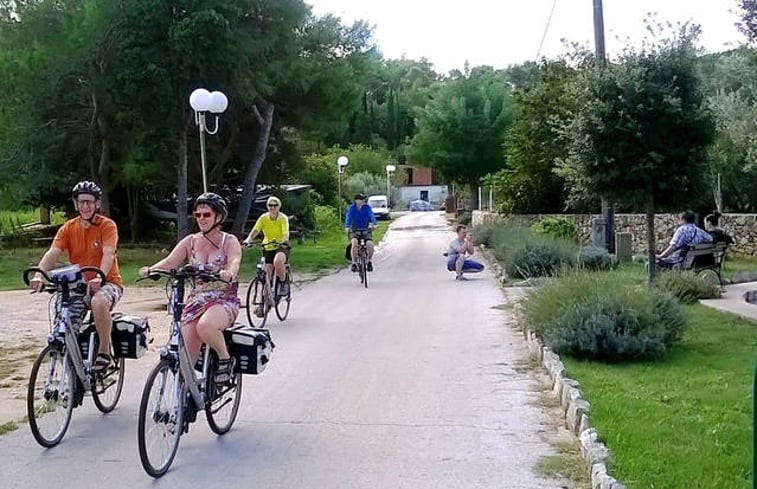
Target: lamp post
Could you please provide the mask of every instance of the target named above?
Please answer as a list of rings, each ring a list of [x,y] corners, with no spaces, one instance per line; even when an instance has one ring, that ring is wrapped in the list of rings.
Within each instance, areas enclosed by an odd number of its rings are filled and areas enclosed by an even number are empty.
[[[199,129],[203,184],[203,192],[207,192],[206,162],[205,133],[212,135],[217,133],[219,126],[219,114],[223,113],[228,106],[228,100],[225,94],[219,91],[210,92],[203,88],[198,88],[191,93],[189,101],[195,115],[195,122]],[[215,113],[215,126],[212,130],[207,127],[205,117],[207,112]]]
[[[343,219],[341,208],[342,204],[341,195],[341,175],[344,171],[349,162],[348,158],[343,155],[338,157],[337,161],[338,173],[338,206],[340,219]]]
[[[396,166],[391,164],[387,164],[385,168],[386,168],[387,180],[387,200],[388,200],[387,204],[390,208],[391,204],[391,175],[395,172],[396,168]]]

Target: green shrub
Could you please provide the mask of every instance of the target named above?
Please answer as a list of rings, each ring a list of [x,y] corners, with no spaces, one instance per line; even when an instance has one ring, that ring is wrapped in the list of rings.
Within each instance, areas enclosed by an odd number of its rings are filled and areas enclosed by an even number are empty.
[[[473,234],[475,239],[475,244],[484,244],[488,247],[493,246],[493,242],[492,238],[497,228],[497,224],[482,224],[475,227],[471,229],[471,234]]]
[[[508,264],[508,268],[516,275],[525,278],[551,276],[555,274],[560,268],[563,263],[556,248],[545,243],[527,243],[524,247],[517,250],[514,254],[511,263]]]
[[[701,299],[707,299],[720,297],[721,292],[718,284],[714,284],[704,278],[689,271],[678,273],[673,271],[661,273],[656,281],[656,285],[661,289],[670,293],[683,303],[694,303]]]
[[[613,276],[613,272],[573,272],[562,276],[551,279],[531,293],[524,307],[524,320],[555,352],[576,357],[611,362],[661,358],[680,338],[685,326],[685,318],[679,303],[672,295],[641,283],[628,283],[625,277]]]
[[[493,252],[498,261],[504,265],[509,275],[515,277],[530,278],[540,276],[551,276],[564,266],[573,264],[578,250],[577,245],[573,242],[544,235],[534,235],[529,228],[505,222],[478,226],[473,231],[476,241],[485,243]]]
[[[610,270],[614,265],[612,257],[605,249],[593,246],[588,246],[586,247],[582,247],[578,256],[578,265],[583,268],[590,270]]]
[[[342,231],[343,227],[342,223],[335,209],[330,206],[316,206],[314,210],[316,228],[325,234],[340,232]]]
[[[578,241],[578,232],[574,223],[566,218],[556,218],[548,217],[540,220],[531,225],[531,231],[536,234],[545,235],[553,238],[564,239],[572,241]]]

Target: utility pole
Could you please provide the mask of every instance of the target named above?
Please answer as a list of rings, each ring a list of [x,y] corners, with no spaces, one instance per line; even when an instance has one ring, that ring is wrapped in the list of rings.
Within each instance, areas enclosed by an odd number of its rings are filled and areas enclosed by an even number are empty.
[[[602,0],[593,0],[594,23],[595,45],[597,68],[600,69],[604,68],[606,61],[603,14],[603,9]],[[614,220],[614,210],[612,205],[606,197],[602,195],[601,200],[601,210],[604,221],[605,237],[605,245],[608,252],[612,253],[615,251]]]

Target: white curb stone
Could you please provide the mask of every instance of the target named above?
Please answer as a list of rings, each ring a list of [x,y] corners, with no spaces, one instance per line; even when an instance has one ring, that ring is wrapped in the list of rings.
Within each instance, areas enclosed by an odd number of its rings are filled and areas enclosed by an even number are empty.
[[[534,332],[524,328],[523,332],[529,354],[535,356],[540,361],[547,371],[553,383],[553,392],[561,404],[567,427],[573,434],[578,436],[581,454],[591,473],[591,489],[628,489],[607,473],[607,466],[612,460],[611,452],[606,445],[598,441],[598,434],[595,428],[591,428],[589,416],[590,403],[584,399],[577,380],[568,378],[565,367],[559,356],[543,345],[541,341]],[[502,285],[507,281],[506,273],[486,247],[481,244],[480,248]],[[519,316],[521,308],[520,303],[515,303],[513,310],[515,317]],[[513,326],[517,328],[518,324],[514,322]]]

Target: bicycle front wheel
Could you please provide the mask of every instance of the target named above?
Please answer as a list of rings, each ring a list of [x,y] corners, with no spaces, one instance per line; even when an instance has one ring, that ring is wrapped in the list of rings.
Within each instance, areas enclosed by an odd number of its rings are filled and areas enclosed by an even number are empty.
[[[242,373],[236,373],[233,376],[229,385],[220,386],[216,385],[211,374],[208,383],[209,387],[208,391],[214,393],[213,400],[206,405],[205,410],[207,421],[212,431],[218,435],[222,435],[229,431],[233,425],[237,416],[242,394]]]
[[[276,314],[279,320],[283,321],[287,318],[291,304],[291,291],[292,281],[291,274],[287,271],[286,282],[288,285],[289,283],[288,294],[281,296],[277,294],[276,298],[275,309]],[[277,282],[276,287],[278,293],[278,284]]]
[[[144,388],[140,404],[138,420],[138,444],[140,459],[144,469],[151,476],[156,478],[165,474],[169,468],[177,452],[183,425],[184,399],[184,392],[183,385],[179,371],[172,368],[171,363],[168,359],[163,359],[151,372],[148,377]]]
[[[103,413],[109,413],[116,407],[121,395],[124,381],[125,363],[125,358],[116,358],[111,366],[101,375],[94,374],[92,395],[95,406]]]
[[[361,282],[366,289],[368,286],[368,279],[367,260],[367,256],[365,250],[361,248],[360,260],[360,264]]]
[[[253,327],[258,328],[263,328],[266,322],[269,308],[266,299],[266,291],[264,283],[258,276],[251,281],[247,291],[246,302],[246,311],[249,324]]]
[[[67,355],[50,346],[46,346],[37,358],[33,366],[29,382],[27,394],[27,415],[32,433],[36,441],[42,446],[47,448],[57,445],[62,439],[66,432],[70,422],[74,405],[74,393],[75,373]]]

